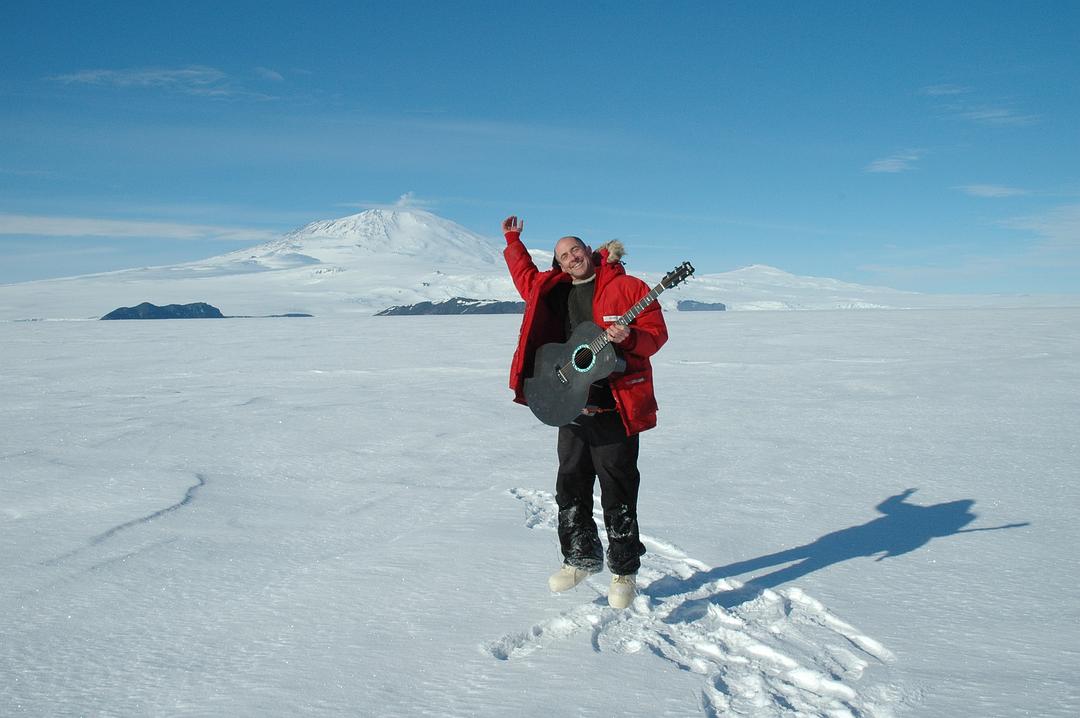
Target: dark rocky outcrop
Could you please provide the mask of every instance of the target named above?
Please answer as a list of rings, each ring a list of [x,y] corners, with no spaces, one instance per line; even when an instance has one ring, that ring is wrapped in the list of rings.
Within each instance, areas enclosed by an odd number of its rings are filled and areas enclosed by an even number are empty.
[[[427,301],[409,305],[394,306],[379,312],[375,316],[455,315],[470,314],[519,314],[524,313],[524,302],[520,302],[472,299],[459,297],[436,302]]]
[[[312,317],[316,315],[305,313],[291,312],[293,313],[289,313],[270,315],[228,315],[224,318],[236,319],[245,318],[295,318]]]
[[[144,302],[134,307],[121,307],[100,318],[104,320],[135,319],[169,319],[192,318],[225,318],[216,307],[203,302],[199,302],[181,305],[177,304],[158,306],[148,302]]]
[[[722,303],[713,303],[701,302],[694,300],[680,300],[677,304],[678,311],[726,311],[726,305]]]

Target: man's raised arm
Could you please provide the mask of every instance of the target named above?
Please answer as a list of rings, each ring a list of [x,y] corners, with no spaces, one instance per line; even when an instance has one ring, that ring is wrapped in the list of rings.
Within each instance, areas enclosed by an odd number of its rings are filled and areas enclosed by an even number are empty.
[[[516,288],[522,298],[528,301],[531,288],[539,272],[528,251],[525,247],[520,238],[523,227],[523,220],[516,216],[512,215],[503,220],[502,227],[507,246],[504,251],[504,257]]]

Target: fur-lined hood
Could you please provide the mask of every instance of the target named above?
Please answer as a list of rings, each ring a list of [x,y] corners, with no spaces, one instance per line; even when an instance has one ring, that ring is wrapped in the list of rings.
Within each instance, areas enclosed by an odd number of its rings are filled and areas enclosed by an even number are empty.
[[[599,246],[596,253],[602,253],[605,249],[607,252],[607,258],[606,260],[608,264],[615,264],[620,263],[622,258],[626,253],[623,243],[618,240],[611,240]]]

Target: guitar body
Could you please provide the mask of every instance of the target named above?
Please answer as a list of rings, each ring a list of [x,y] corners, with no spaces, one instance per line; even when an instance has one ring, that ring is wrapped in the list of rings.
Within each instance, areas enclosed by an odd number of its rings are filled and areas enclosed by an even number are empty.
[[[587,403],[591,385],[623,367],[624,363],[615,350],[614,345],[605,342],[602,349],[594,353],[589,346],[605,331],[592,322],[583,322],[575,328],[566,343],[547,343],[538,349],[535,355],[533,376],[524,381],[524,393],[526,401],[533,414],[544,423],[551,426],[562,426],[570,423],[581,414]]]

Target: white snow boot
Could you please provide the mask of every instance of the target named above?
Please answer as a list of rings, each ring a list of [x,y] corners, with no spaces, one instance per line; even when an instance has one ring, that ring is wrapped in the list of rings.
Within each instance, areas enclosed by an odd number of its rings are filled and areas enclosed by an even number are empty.
[[[564,592],[574,587],[586,578],[596,572],[589,571],[565,564],[561,568],[549,577],[549,587],[552,592]]]
[[[631,574],[629,575],[613,575],[608,594],[609,605],[614,608],[619,609],[623,609],[630,605],[630,604],[637,595],[635,575]]]

